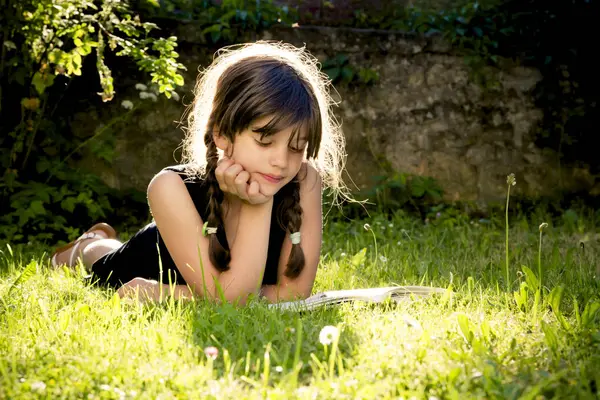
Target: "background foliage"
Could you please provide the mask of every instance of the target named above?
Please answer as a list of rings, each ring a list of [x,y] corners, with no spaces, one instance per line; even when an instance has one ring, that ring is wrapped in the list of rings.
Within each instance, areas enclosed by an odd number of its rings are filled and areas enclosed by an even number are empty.
[[[504,57],[539,69],[544,76],[535,92],[538,106],[545,110],[545,120],[539,130],[539,144],[560,151],[564,163],[588,165],[595,174],[599,168],[593,142],[598,116],[599,80],[594,72],[593,17],[598,12],[598,1],[545,2],[540,0],[514,0],[464,1],[458,6],[441,10],[402,6],[392,1],[377,9],[354,9],[349,18],[334,21],[322,18],[323,14],[306,14],[293,2],[230,0],[149,0],[130,3],[112,0],[95,1],[2,0],[0,71],[0,175],[0,238],[15,242],[71,240],[79,234],[82,228],[102,218],[133,227],[148,215],[144,194],[111,191],[94,173],[74,167],[84,151],[90,151],[108,163],[114,152],[114,133],[111,128],[126,122],[137,107],[125,103],[121,115],[85,137],[76,137],[69,128],[75,112],[104,110],[119,86],[119,68],[125,64],[127,71],[138,70],[137,82],[152,81],[142,89],[149,99],[161,94],[168,97],[184,82],[179,72],[184,67],[177,62],[177,39],[169,34],[177,23],[193,20],[199,24],[203,40],[210,48],[256,38],[257,33],[277,25],[291,25],[297,22],[365,29],[381,29],[445,37],[472,68],[472,79],[493,92],[498,84],[486,74],[488,66],[498,66]],[[439,210],[442,192],[433,181],[391,172],[380,179],[371,196],[386,213],[401,208],[413,210],[423,218]],[[343,53],[323,61],[323,69],[336,85],[371,85],[379,79],[375,72],[352,65]],[[332,2],[323,2],[330,15],[337,12]],[[120,66],[113,75],[111,64]]]
[[[0,180],[1,199],[0,236],[13,241],[72,239],[79,234],[78,227],[108,216],[122,197],[108,189],[97,176],[74,169],[70,162],[78,157],[82,148],[95,136],[94,131],[86,138],[74,137],[69,130],[69,123],[74,111],[82,108],[81,99],[90,101],[89,107],[101,107],[101,103],[111,101],[116,93],[109,58],[126,55],[143,74],[149,75],[158,92],[169,97],[174,88],[183,84],[183,77],[178,73],[184,66],[176,62],[176,38],[154,36],[155,24],[141,21],[139,17],[131,13],[126,4],[113,0],[97,2],[83,0],[61,1],[36,0],[20,1],[3,0],[0,18],[1,34],[0,83],[0,119],[2,123],[0,141],[0,163],[3,171]],[[87,87],[72,85],[83,73],[95,79],[86,81]]]

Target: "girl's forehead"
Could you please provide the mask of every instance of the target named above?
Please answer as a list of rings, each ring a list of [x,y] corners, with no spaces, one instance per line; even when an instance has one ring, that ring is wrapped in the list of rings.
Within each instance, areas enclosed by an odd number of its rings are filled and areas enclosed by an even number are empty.
[[[308,127],[307,124],[301,122],[301,123],[294,125],[283,126],[279,127],[276,131],[268,134],[268,136],[284,136],[299,141],[308,141],[309,137]],[[268,126],[275,117],[273,116],[266,116],[255,119],[250,125],[249,128],[250,131],[263,135],[266,133],[261,131],[262,129]]]

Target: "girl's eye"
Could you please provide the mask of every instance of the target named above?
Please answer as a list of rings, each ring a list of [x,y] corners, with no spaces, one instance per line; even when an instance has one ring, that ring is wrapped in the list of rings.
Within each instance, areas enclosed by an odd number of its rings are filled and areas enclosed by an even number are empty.
[[[304,152],[304,148],[294,148],[290,147],[290,150],[294,153],[302,153]]]
[[[263,142],[256,140],[255,141],[258,145],[262,147],[266,147],[270,145],[271,144],[270,142],[268,143]]]

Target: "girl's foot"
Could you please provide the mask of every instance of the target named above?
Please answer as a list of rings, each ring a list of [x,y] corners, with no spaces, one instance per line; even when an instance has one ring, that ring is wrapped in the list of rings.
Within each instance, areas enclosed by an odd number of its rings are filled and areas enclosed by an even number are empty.
[[[51,265],[56,268],[61,265],[66,265],[70,267],[74,266],[84,249],[88,245],[93,242],[100,239],[117,239],[116,231],[109,225],[105,223],[98,223],[93,226],[84,233],[84,234],[74,241],[57,249],[51,257]]]

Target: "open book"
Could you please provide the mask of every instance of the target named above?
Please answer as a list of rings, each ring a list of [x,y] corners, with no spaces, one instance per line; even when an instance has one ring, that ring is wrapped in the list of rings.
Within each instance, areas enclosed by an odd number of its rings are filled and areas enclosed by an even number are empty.
[[[287,310],[309,311],[322,306],[333,305],[347,302],[360,301],[375,303],[380,303],[390,299],[397,302],[405,301],[409,301],[414,297],[423,297],[438,293],[446,293],[448,289],[420,286],[396,286],[392,287],[386,287],[327,291],[318,293],[303,300],[285,302],[269,304],[269,308]]]

